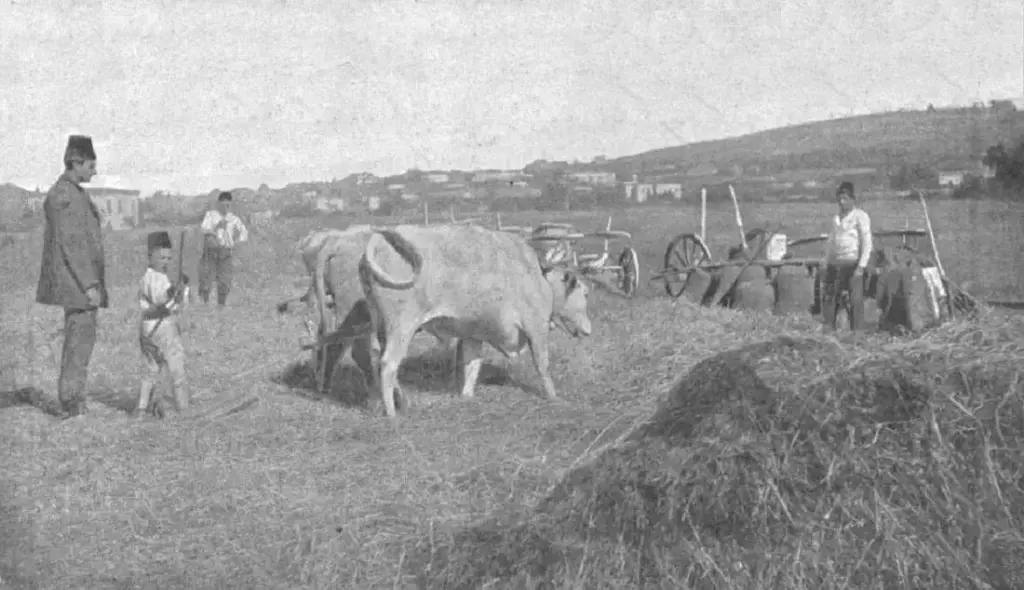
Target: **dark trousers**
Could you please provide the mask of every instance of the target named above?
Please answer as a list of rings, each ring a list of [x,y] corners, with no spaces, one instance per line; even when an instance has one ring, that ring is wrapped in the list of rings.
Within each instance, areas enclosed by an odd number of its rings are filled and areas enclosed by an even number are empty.
[[[94,349],[97,329],[97,309],[86,310],[65,308],[65,322],[60,374],[58,384],[58,397],[65,410],[72,415],[76,415],[84,411],[85,391],[89,363]]]
[[[222,247],[205,244],[199,267],[199,278],[198,295],[204,303],[208,302],[212,284],[216,283],[218,304],[223,306],[230,291],[233,272],[233,260],[231,248]]]
[[[836,326],[837,305],[840,301],[838,296],[844,291],[849,294],[849,318],[851,330],[859,331],[864,329],[864,275],[855,278],[854,274],[857,266],[856,262],[849,263],[831,263],[826,266],[824,279],[822,283],[822,317],[826,328],[834,330]]]

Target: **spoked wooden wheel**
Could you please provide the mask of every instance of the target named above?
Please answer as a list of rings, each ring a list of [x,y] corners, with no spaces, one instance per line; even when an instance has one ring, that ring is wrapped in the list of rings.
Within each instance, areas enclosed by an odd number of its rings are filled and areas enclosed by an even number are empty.
[[[331,310],[324,319],[318,324],[317,335],[312,352],[313,367],[315,371],[317,390],[317,395],[323,395],[327,384],[328,343],[327,341],[329,336],[333,335],[338,328],[337,323],[337,316]]]
[[[666,291],[674,299],[681,295],[685,287],[690,272],[682,269],[691,268],[709,262],[711,257],[708,248],[700,236],[690,233],[677,235],[670,243],[666,250],[664,258],[665,285]]]
[[[623,293],[627,297],[634,297],[638,287],[640,270],[638,256],[635,250],[631,247],[625,247],[621,253],[618,260],[618,264],[620,268],[620,287]]]

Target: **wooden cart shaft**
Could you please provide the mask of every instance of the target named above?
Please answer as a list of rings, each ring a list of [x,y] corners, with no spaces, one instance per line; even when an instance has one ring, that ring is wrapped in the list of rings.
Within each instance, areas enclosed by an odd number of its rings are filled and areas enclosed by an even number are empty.
[[[666,269],[651,275],[651,280],[663,279],[667,277],[673,277],[688,274],[697,270],[716,270],[728,267],[740,267],[748,265],[766,268],[777,268],[787,266],[817,266],[821,259],[817,258],[793,258],[776,261],[766,260],[756,260],[751,262],[746,259],[741,259],[716,263],[707,263],[689,267]]]

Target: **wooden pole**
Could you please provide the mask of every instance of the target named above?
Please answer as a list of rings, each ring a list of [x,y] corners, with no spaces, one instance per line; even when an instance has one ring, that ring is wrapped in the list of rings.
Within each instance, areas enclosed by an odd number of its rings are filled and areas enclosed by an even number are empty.
[[[928,233],[929,239],[938,269],[942,278],[947,278],[943,268],[937,246],[925,198],[923,192],[918,191],[918,194],[920,203],[923,209],[926,225],[926,229]]]
[[[738,200],[733,186],[730,183],[729,190],[735,213],[735,217],[740,236],[740,243],[744,251],[748,250],[748,246],[745,239],[745,235],[741,213],[738,204]]]
[[[926,228],[934,257],[946,295],[946,306],[949,317],[953,316],[955,312],[955,296],[952,289],[952,284],[947,278],[942,265],[935,238],[926,202],[923,191],[918,191],[918,197],[924,213]],[[935,297],[929,285],[930,300]],[[938,312],[937,303],[934,311]]]
[[[428,203],[424,200],[423,207],[424,225],[429,225],[429,214]]]
[[[706,232],[707,210],[707,192],[706,187],[701,187],[701,207],[700,230],[700,234],[701,241],[706,243]]]

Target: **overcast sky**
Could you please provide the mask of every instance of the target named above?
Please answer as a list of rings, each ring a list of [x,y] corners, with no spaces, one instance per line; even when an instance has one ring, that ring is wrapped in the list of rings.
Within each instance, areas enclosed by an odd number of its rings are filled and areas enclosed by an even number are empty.
[[[59,1],[0,0],[0,181],[48,187],[59,173],[67,134],[92,134],[102,171],[148,193],[157,188],[201,193],[216,188],[339,178],[353,172],[396,173],[411,168],[519,168],[532,160],[610,157],[825,118],[912,106],[957,104],[1024,95],[1024,8],[1020,0],[675,0],[462,2],[431,0],[209,2]]]

